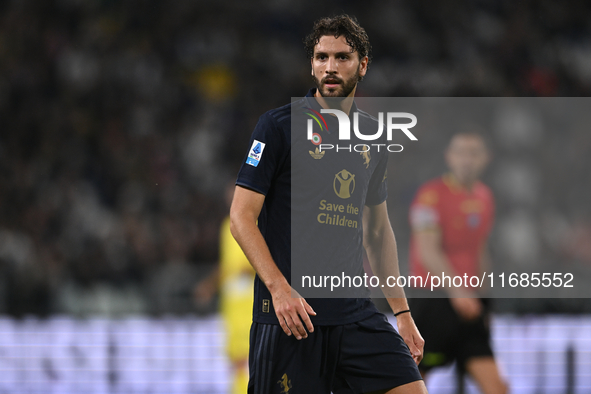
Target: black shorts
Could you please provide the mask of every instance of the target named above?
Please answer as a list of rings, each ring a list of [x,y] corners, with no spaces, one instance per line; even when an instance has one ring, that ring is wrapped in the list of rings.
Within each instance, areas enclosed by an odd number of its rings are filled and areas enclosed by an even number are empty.
[[[419,364],[420,371],[427,372],[432,368],[446,365],[456,361],[461,369],[465,368],[466,361],[473,357],[494,356],[490,344],[490,334],[488,316],[487,300],[480,300],[484,303],[483,314],[473,321],[464,321],[457,315],[448,298],[410,298],[409,302],[414,321],[425,341],[423,361]]]
[[[316,326],[306,339],[299,341],[293,336],[287,336],[279,325],[253,323],[250,336],[250,351],[249,360],[250,376],[248,393],[257,394],[286,393],[290,394],[331,393],[339,394],[362,393],[391,388],[422,379],[407,346],[382,313],[377,313],[361,321],[350,324],[335,326]]]

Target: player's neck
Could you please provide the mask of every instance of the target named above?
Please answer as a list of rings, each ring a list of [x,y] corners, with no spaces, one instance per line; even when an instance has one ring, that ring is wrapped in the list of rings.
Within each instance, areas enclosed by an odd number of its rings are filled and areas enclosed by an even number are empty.
[[[342,97],[338,101],[336,97],[335,100],[329,100],[329,102],[320,94],[320,90],[316,89],[314,96],[317,100],[320,106],[327,109],[337,109],[342,111],[349,115],[353,102],[356,89],[356,85],[351,92],[347,97]]]
[[[469,192],[471,192],[478,181],[478,179],[468,180],[462,180],[456,176],[456,175],[451,172],[449,173],[448,173],[446,177],[446,181],[452,186],[456,188],[463,189]]]

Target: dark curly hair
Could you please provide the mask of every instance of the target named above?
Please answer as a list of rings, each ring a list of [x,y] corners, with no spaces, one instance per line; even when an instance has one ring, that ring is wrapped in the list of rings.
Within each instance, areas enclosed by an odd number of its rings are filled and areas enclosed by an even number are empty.
[[[366,56],[368,57],[368,65],[371,61],[371,47],[367,33],[359,24],[356,18],[345,14],[336,16],[321,18],[314,23],[313,30],[304,40],[305,47],[308,58],[312,58],[314,54],[314,49],[322,36],[331,35],[338,39],[341,35],[345,37],[346,41],[352,49],[352,52],[357,51],[360,59]]]

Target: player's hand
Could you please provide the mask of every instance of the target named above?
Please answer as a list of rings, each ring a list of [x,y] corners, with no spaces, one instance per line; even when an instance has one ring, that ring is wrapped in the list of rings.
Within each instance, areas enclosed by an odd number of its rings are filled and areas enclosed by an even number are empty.
[[[424,340],[418,330],[410,313],[405,313],[400,315],[396,318],[399,333],[409,348],[412,357],[417,365],[419,364],[423,357]]]
[[[316,313],[303,297],[302,299],[288,284],[286,286],[272,294],[274,309],[280,324],[284,332],[289,336],[293,333],[296,339],[300,340],[308,337],[308,332],[313,332],[314,328],[310,319],[309,315],[315,316]]]
[[[482,304],[480,300],[476,298],[449,298],[452,306],[461,319],[468,321],[473,320],[477,318],[482,314],[483,308]]]

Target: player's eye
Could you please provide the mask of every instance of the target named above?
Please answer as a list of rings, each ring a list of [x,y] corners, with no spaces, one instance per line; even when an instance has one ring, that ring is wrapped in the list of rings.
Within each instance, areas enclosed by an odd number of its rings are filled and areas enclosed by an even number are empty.
[[[323,54],[317,54],[316,57],[317,60],[326,60],[327,58],[327,56]]]

